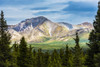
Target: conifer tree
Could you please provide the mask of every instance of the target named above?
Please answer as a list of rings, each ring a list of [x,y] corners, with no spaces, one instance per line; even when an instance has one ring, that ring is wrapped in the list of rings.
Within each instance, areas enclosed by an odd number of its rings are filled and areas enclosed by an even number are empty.
[[[18,67],[29,67],[30,66],[28,60],[28,51],[27,44],[24,37],[23,36],[20,42],[19,49],[19,54],[17,60]]]
[[[15,42],[13,45],[11,54],[12,56],[11,63],[11,67],[18,67],[17,64],[18,51],[19,49],[18,48],[18,44]]]
[[[61,48],[60,51],[60,58],[63,59],[64,57],[64,49]]]
[[[54,50],[51,56],[50,58],[49,56],[49,61],[50,63],[48,67],[62,67],[62,64],[60,56],[56,50]],[[50,61],[50,59],[51,59],[51,60]],[[52,62],[51,63],[51,61],[52,61]]]
[[[61,62],[59,60],[56,60],[55,57],[54,60],[52,61],[52,63],[50,67],[62,67]],[[59,59],[59,58],[58,59]]]
[[[28,51],[28,57],[27,55],[28,59],[28,61],[27,59],[28,63],[29,67],[33,67],[33,63],[34,59],[33,60],[32,48],[30,44]]]
[[[36,59],[37,63],[36,61],[36,66],[39,67],[43,67],[44,63],[43,64],[44,58],[43,56],[45,55],[43,54],[41,49],[38,49],[38,51]]]
[[[53,59],[51,60],[58,59],[59,54],[58,53],[56,49],[54,49],[54,50],[51,56],[53,56],[51,58]]]
[[[33,51],[33,56],[35,57],[37,53],[35,49]]]
[[[9,44],[10,46],[10,41],[11,37],[8,31],[8,26],[4,17],[3,11],[1,11],[0,18],[0,63],[1,67],[5,67],[7,65],[6,62],[7,61],[11,60],[10,59],[10,49]]]
[[[74,56],[73,61],[74,65],[73,63],[73,67],[83,67],[82,60],[82,49],[80,47],[79,43],[79,39],[78,32],[76,32],[76,38],[74,39],[76,44],[74,48],[73,49]]]
[[[68,67],[73,67],[73,58],[72,53],[67,44],[66,47],[64,57],[63,62],[63,66]]]
[[[95,67],[100,67],[100,53],[99,53],[94,56]]]
[[[51,59],[51,56],[49,56],[48,61],[48,66],[46,67],[53,67],[52,63],[53,65],[53,63]]]
[[[86,63],[84,63],[88,66],[86,67],[95,67],[94,56],[96,54],[100,53],[100,0],[98,3],[98,8],[97,15],[95,17],[94,23],[93,24],[94,28],[90,34],[89,38],[89,42],[88,47],[89,45],[88,55],[86,59]]]
[[[61,63],[62,61],[62,67],[64,65],[65,57],[64,49],[61,48],[59,54],[60,52]]]
[[[44,67],[47,67],[49,62],[49,57],[50,55],[48,51],[47,50],[44,54]]]
[[[37,58],[37,53],[34,48],[33,53],[33,67],[37,67],[37,60],[36,62]]]

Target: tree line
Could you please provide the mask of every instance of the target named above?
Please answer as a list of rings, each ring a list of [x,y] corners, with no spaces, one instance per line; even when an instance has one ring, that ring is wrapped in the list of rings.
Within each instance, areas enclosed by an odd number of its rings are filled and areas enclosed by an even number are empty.
[[[31,44],[28,48],[27,46],[27,42],[26,42],[24,37],[21,38],[20,43],[21,44],[14,43],[12,47],[10,46],[11,40],[10,42],[11,36],[12,35],[10,35],[8,30],[8,26],[4,17],[4,15],[3,11],[1,11],[0,18],[0,67],[100,67],[100,2],[98,2],[98,7],[97,16],[96,14],[95,19],[93,23],[94,28],[91,32],[88,41],[89,39],[89,43],[87,43],[87,44],[89,48],[84,52],[82,48],[80,46],[80,42],[79,44],[80,39],[78,35],[78,30],[76,33],[76,38],[74,38],[75,44],[76,45],[72,48],[69,48],[67,44],[66,47],[66,49],[60,49],[58,52],[56,49],[54,50],[50,53],[49,51],[43,52],[42,53],[42,49],[38,49],[38,51],[37,51],[31,47]]]

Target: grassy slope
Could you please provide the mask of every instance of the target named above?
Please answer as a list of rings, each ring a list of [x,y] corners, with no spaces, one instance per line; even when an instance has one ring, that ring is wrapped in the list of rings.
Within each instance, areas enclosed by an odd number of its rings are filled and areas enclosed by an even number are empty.
[[[40,43],[33,43],[31,44],[33,48],[34,47],[35,49],[42,48],[44,50],[51,50],[56,49],[65,48],[66,45],[69,45],[69,47],[74,47],[75,45],[75,43],[73,39],[75,37],[71,37],[68,41],[59,41],[53,40],[49,40],[49,38],[45,39],[44,37],[44,42]],[[88,43],[88,39],[89,33],[83,33],[85,34],[81,34],[80,37],[80,46],[85,49],[89,47],[85,44]]]
[[[56,49],[65,48],[66,45],[69,45],[69,47],[74,47],[75,45],[75,44],[74,40],[71,40],[67,41],[48,41],[40,43],[35,43],[31,44],[35,49],[42,48],[44,50],[51,50]],[[80,46],[83,48],[87,48],[86,42],[87,44],[88,40],[84,39],[81,39],[80,42]]]

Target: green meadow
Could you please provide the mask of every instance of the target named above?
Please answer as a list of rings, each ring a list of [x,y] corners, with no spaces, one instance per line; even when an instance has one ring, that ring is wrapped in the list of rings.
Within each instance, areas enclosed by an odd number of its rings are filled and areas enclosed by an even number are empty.
[[[39,49],[40,48],[44,50],[51,50],[56,49],[65,48],[65,47],[67,44],[70,48],[75,46],[75,43],[73,39],[66,41],[47,41],[40,43],[35,43],[29,44],[33,47],[35,48],[33,49]],[[89,47],[85,44],[88,43],[88,40],[84,39],[80,39],[80,46],[84,49],[88,48]]]
[[[62,41],[50,40],[50,38],[44,38],[44,41],[40,43],[33,43],[29,44],[35,49],[37,49],[41,48],[43,50],[51,50],[63,48],[63,50],[66,46],[67,44],[70,48],[75,46],[75,42],[73,38],[75,38],[75,36],[71,36],[73,37],[69,37],[71,38],[67,41]],[[89,33],[85,33],[78,36],[80,36],[80,45],[83,49],[87,49],[88,47],[86,43],[88,43],[88,41]]]

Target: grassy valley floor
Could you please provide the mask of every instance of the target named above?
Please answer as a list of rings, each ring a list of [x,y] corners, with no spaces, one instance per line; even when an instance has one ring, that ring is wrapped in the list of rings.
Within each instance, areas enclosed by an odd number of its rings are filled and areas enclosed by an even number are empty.
[[[47,41],[40,43],[35,43],[29,44],[33,47],[35,48],[33,49],[37,49],[41,48],[43,50],[52,50],[56,49],[65,48],[67,44],[69,47],[74,47],[75,45],[75,43],[73,39],[70,40],[66,41],[53,41],[55,40],[51,41]],[[84,39],[80,39],[80,45],[83,49],[87,49],[89,47],[85,44],[88,43],[88,40]]]

